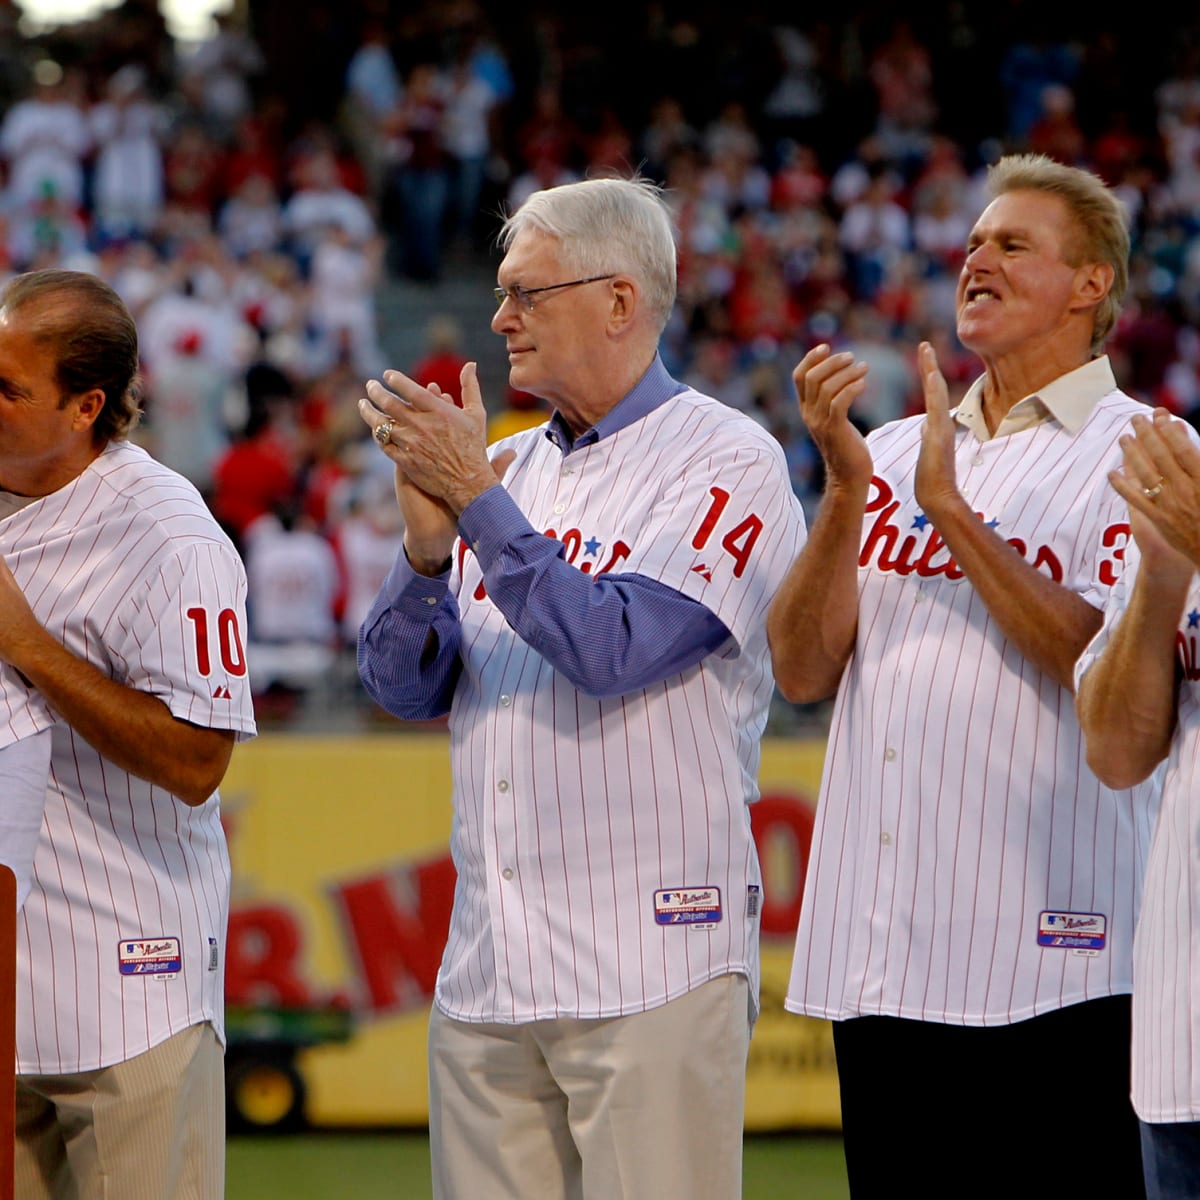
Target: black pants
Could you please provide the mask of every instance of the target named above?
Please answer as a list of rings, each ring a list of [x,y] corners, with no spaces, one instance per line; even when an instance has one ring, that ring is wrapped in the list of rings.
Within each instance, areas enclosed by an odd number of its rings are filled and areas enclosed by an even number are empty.
[[[1130,998],[1122,995],[1086,1002],[1011,1025],[978,1027],[937,1024],[890,1017],[864,1017],[834,1023],[848,1176],[853,1200],[920,1197],[924,1200],[975,1200],[979,1198],[1046,1200],[1143,1200],[1139,1125],[1130,1103]]]

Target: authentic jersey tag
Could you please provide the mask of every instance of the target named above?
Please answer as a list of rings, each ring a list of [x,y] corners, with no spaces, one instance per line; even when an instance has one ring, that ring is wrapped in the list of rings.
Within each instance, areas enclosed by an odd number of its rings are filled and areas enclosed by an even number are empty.
[[[1106,918],[1103,914],[1045,911],[1039,914],[1038,944],[1044,947],[1068,949],[1086,955],[1095,955],[1104,949],[1106,944]]]
[[[722,918],[720,889],[715,887],[657,890],[654,894],[655,918],[659,925],[683,925],[699,929],[713,929]]]
[[[181,969],[182,962],[179,939],[174,936],[134,941],[122,941],[119,945],[119,970],[122,975],[154,976],[160,978],[173,978]]]

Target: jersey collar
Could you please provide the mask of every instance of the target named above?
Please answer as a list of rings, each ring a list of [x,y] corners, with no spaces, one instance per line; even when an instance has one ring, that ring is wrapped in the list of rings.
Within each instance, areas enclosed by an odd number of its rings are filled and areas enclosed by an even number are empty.
[[[658,353],[643,375],[628,393],[593,426],[576,438],[557,410],[551,416],[545,434],[565,456],[575,450],[589,446],[641,420],[670,399],[685,390],[687,386],[673,379],[667,371]]]
[[[1107,356],[1100,356],[1052,381],[1037,392],[1019,401],[1001,421],[994,435],[989,434],[983,412],[983,376],[972,384],[955,411],[955,419],[983,441],[1021,431],[1053,418],[1073,436],[1079,432],[1101,399],[1116,389],[1116,382]]]

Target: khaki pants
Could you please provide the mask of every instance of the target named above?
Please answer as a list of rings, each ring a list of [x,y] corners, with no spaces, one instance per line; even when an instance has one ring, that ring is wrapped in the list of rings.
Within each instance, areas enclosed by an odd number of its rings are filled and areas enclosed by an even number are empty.
[[[210,1023],[192,1026],[142,1054],[114,1066],[73,1075],[17,1077],[15,1194],[23,1200],[219,1200],[224,1194],[224,1147],[225,1125],[223,1052]]]
[[[744,976],[727,974],[667,1004],[640,1014],[601,1020],[554,1019],[519,1025],[475,1024],[453,1021],[434,1009],[429,1032],[431,1150],[436,1200],[663,1200],[735,1200],[740,1196],[746,1061],[750,1034],[748,982]]]

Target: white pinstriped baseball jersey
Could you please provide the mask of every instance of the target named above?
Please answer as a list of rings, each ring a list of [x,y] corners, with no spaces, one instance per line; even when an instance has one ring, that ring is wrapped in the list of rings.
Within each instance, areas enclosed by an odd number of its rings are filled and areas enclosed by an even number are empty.
[[[1010,1023],[1078,1001],[1130,991],[1133,929],[1158,792],[1154,781],[1125,792],[1106,789],[1084,765],[1084,743],[1070,694],[1024,659],[1003,635],[915,502],[912,486],[923,416],[884,426],[869,437],[875,468],[860,544],[858,641],[839,690],[829,740],[787,1005],[791,1011],[837,1019],[873,1014],[973,1025]],[[1095,363],[1059,380],[1098,402],[1074,435],[1056,419],[982,442],[968,428],[957,429],[955,457],[958,485],[977,513],[1040,569],[1101,609],[1120,571],[1129,529],[1123,503],[1107,482],[1106,472],[1120,460],[1117,438],[1135,412],[1148,410],[1116,390],[1106,364]]]
[[[18,923],[18,1074],[76,1073],[126,1060],[199,1020],[223,1023],[223,954],[228,905],[229,864],[216,795],[195,808],[106,762],[64,723],[54,725],[51,776],[33,886]],[[51,633],[116,680],[159,697],[177,719],[252,735],[254,726],[242,647],[245,625],[245,581],[240,560],[192,485],[129,443],[112,443],[75,481],[0,520],[0,548],[37,617]]]
[[[662,683],[614,698],[590,699],[519,638],[480,588],[482,575],[473,554],[458,554],[450,583],[462,613],[462,667],[450,716],[455,787],[452,848],[459,875],[450,933],[435,993],[439,1008],[457,1020],[519,1023],[549,1017],[607,1018],[654,1008],[723,973],[745,972],[757,997],[760,873],[746,804],[756,798],[759,743],[773,686],[765,633],[765,609],[804,540],[803,518],[776,441],[748,419],[689,388],[642,419],[566,457],[539,429],[499,442],[492,451],[518,451],[503,483],[535,528],[562,540],[568,560],[585,572],[639,573],[708,606],[731,631],[731,641],[698,665]]]
[[[1142,1119],[1155,1124],[1200,1121],[1200,922],[1200,869],[1195,850],[1200,841],[1200,580],[1194,576],[1176,642],[1182,676],[1178,691],[1177,724],[1166,766],[1160,811],[1151,844],[1134,947],[1132,1090],[1133,1106]],[[1078,680],[1104,649],[1126,605],[1138,567],[1137,550],[1133,546],[1128,570],[1110,596],[1103,627],[1078,661],[1076,672]]]

